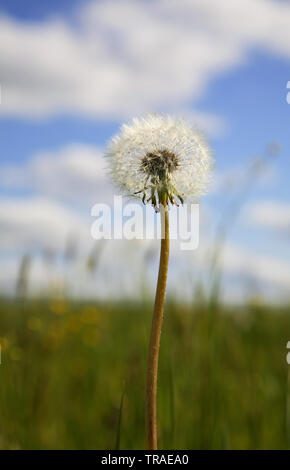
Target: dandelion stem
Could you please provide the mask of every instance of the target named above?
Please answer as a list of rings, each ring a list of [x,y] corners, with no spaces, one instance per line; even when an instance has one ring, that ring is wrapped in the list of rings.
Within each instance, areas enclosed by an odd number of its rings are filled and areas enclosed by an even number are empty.
[[[165,299],[167,278],[169,258],[169,216],[167,207],[161,206],[161,227],[162,233],[160,257],[159,271],[156,292],[151,331],[147,375],[147,430],[148,450],[157,450],[158,446],[157,441],[157,387],[158,365],[159,352],[161,331],[163,318],[164,304]]]

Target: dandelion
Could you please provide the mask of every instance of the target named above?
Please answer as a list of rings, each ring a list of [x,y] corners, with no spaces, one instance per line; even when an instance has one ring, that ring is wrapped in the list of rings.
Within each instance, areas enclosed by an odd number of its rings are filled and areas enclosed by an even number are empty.
[[[162,235],[159,270],[151,330],[147,375],[147,403],[146,407],[148,448],[152,450],[157,450],[157,385],[158,363],[161,329],[162,325],[169,259],[169,205],[182,205],[185,199],[190,200],[195,199],[205,193],[209,185],[212,166],[212,157],[208,146],[202,135],[183,120],[155,114],[151,114],[141,119],[133,119],[132,125],[123,125],[119,134],[113,138],[109,145],[107,155],[111,177],[118,187],[127,195],[141,198],[144,203],[151,203],[156,212],[161,211],[161,231]]]
[[[134,118],[131,126],[123,125],[120,134],[112,139],[107,154],[110,165],[110,173],[117,186],[127,194],[133,196],[140,196],[143,202],[150,202],[157,210],[160,203],[166,206],[170,203],[177,204],[177,200],[183,204],[184,196],[188,199],[195,198],[205,193],[209,183],[210,173],[212,166],[212,159],[211,154],[203,136],[183,120],[167,116],[162,116],[153,114],[141,119]]]

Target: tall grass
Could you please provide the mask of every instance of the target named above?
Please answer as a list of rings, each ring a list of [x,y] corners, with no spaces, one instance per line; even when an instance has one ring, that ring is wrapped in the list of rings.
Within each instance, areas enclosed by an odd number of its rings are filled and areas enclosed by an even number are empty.
[[[140,449],[146,446],[144,433],[145,415],[144,411],[146,364],[152,310],[144,304],[105,304],[71,303],[64,300],[14,302],[3,299],[0,303],[0,341],[2,352],[2,363],[0,367],[0,448],[43,449],[57,448],[82,449],[114,449],[117,435],[121,449]],[[219,311],[209,312],[205,305],[191,307],[168,302],[161,348],[158,404],[160,417],[159,448],[196,449],[251,449],[290,448],[287,438],[287,382],[286,344],[289,339],[290,325],[289,309],[271,309],[247,305],[238,310],[219,306]],[[126,382],[126,399],[119,403]]]

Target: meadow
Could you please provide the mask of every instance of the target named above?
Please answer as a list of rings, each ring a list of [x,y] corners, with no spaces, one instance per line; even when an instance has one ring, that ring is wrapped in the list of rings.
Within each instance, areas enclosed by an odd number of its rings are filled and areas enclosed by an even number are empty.
[[[0,449],[144,449],[146,445],[144,428],[145,424],[145,385],[147,354],[153,302],[120,302],[116,303],[74,302],[64,298],[26,300],[2,299],[0,303],[0,333],[1,355],[0,378]],[[158,393],[159,433],[159,445],[161,449],[290,449],[290,412],[289,367],[286,361],[286,344],[290,337],[289,307],[272,308],[253,302],[240,307],[226,307],[216,303],[208,304],[200,302],[190,306],[177,304],[168,298],[166,308],[161,344]]]

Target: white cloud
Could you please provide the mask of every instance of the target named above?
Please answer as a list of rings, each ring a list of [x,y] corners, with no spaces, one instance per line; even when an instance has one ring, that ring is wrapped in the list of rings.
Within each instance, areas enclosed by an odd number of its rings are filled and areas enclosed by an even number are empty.
[[[266,285],[275,285],[276,288],[284,288],[288,291],[290,283],[290,266],[287,262],[272,256],[258,254],[245,248],[228,244],[226,247],[222,257],[222,266],[225,271],[243,275],[261,284],[266,283]]]
[[[56,202],[43,198],[6,198],[2,197],[0,200],[0,222],[1,226],[0,239],[0,244],[2,252],[21,253],[38,249],[64,250],[69,236],[73,235],[82,240],[82,243],[92,243],[89,230],[90,228],[90,222],[73,210]]]
[[[59,286],[66,284],[71,294],[77,297],[98,296],[109,298],[113,296],[134,296],[140,298],[145,273],[144,257],[148,249],[154,250],[154,258],[151,262],[157,267],[159,245],[158,241],[125,241],[108,241],[105,245],[101,244],[102,254],[97,283],[95,277],[89,276],[86,270],[86,259],[95,244],[91,237],[90,230],[92,221],[90,217],[84,217],[69,207],[45,198],[32,198],[22,199],[1,197],[0,202],[0,223],[1,227],[0,238],[2,270],[0,274],[0,291],[14,293],[21,257],[25,253],[32,254],[31,272],[29,274],[30,292],[49,291],[49,283],[55,282]],[[245,296],[254,292],[262,293],[265,299],[279,301],[288,296],[290,281],[290,263],[273,256],[258,254],[249,250],[245,247],[227,244],[221,257],[220,264],[224,277],[225,296],[232,301],[243,300]],[[184,252],[180,250],[179,242],[172,242],[172,253],[169,278],[169,291],[175,298],[190,299],[195,280],[207,279],[209,250],[213,247],[209,241],[201,237],[201,246],[196,252]],[[71,234],[76,238],[78,256],[73,266],[59,266],[58,264],[48,267],[39,255],[47,248],[56,254],[63,254]],[[148,286],[153,290],[156,279],[157,272],[152,273],[152,263],[148,268]]]
[[[229,126],[225,119],[212,113],[196,111],[197,110],[189,110],[185,109],[181,110],[177,109],[178,110],[174,110],[174,114],[177,116],[187,120],[189,122],[191,122],[194,127],[197,127],[212,136],[220,136],[225,134],[228,130]]]
[[[63,272],[59,272],[55,267],[53,271],[48,269],[40,258],[37,259],[31,258],[27,273],[28,289],[29,294],[41,293],[46,294],[48,293],[64,292],[65,282],[64,284]],[[21,264],[21,257],[17,256],[11,256],[1,261],[2,268],[0,274],[0,291],[6,295],[15,295]]]
[[[152,110],[175,111],[188,109],[187,103],[201,96],[213,78],[232,67],[245,61],[251,48],[259,48],[289,58],[290,23],[290,5],[272,0],[215,0],[160,0],[156,1],[102,0],[81,6],[76,28],[63,19],[48,20],[43,23],[20,23],[3,16],[0,20],[0,63],[3,94],[2,113],[27,116],[49,115],[58,112],[74,112],[109,119],[122,118]],[[219,118],[209,116],[204,121],[204,126],[211,125],[211,120]]]
[[[15,189],[28,189],[34,191],[39,194],[47,195],[56,199],[60,199],[75,203],[79,205],[85,204],[89,208],[98,201],[105,202],[111,199],[113,193],[113,189],[111,185],[105,169],[105,163],[102,150],[98,148],[82,144],[71,144],[52,152],[41,152],[31,158],[27,163],[22,166],[13,167],[9,166],[1,168],[0,183],[3,187]]]
[[[274,201],[268,200],[270,201],[261,201],[253,204],[249,206],[246,211],[246,216],[250,222],[263,227],[277,231],[282,234],[284,233],[290,235],[290,204]]]

